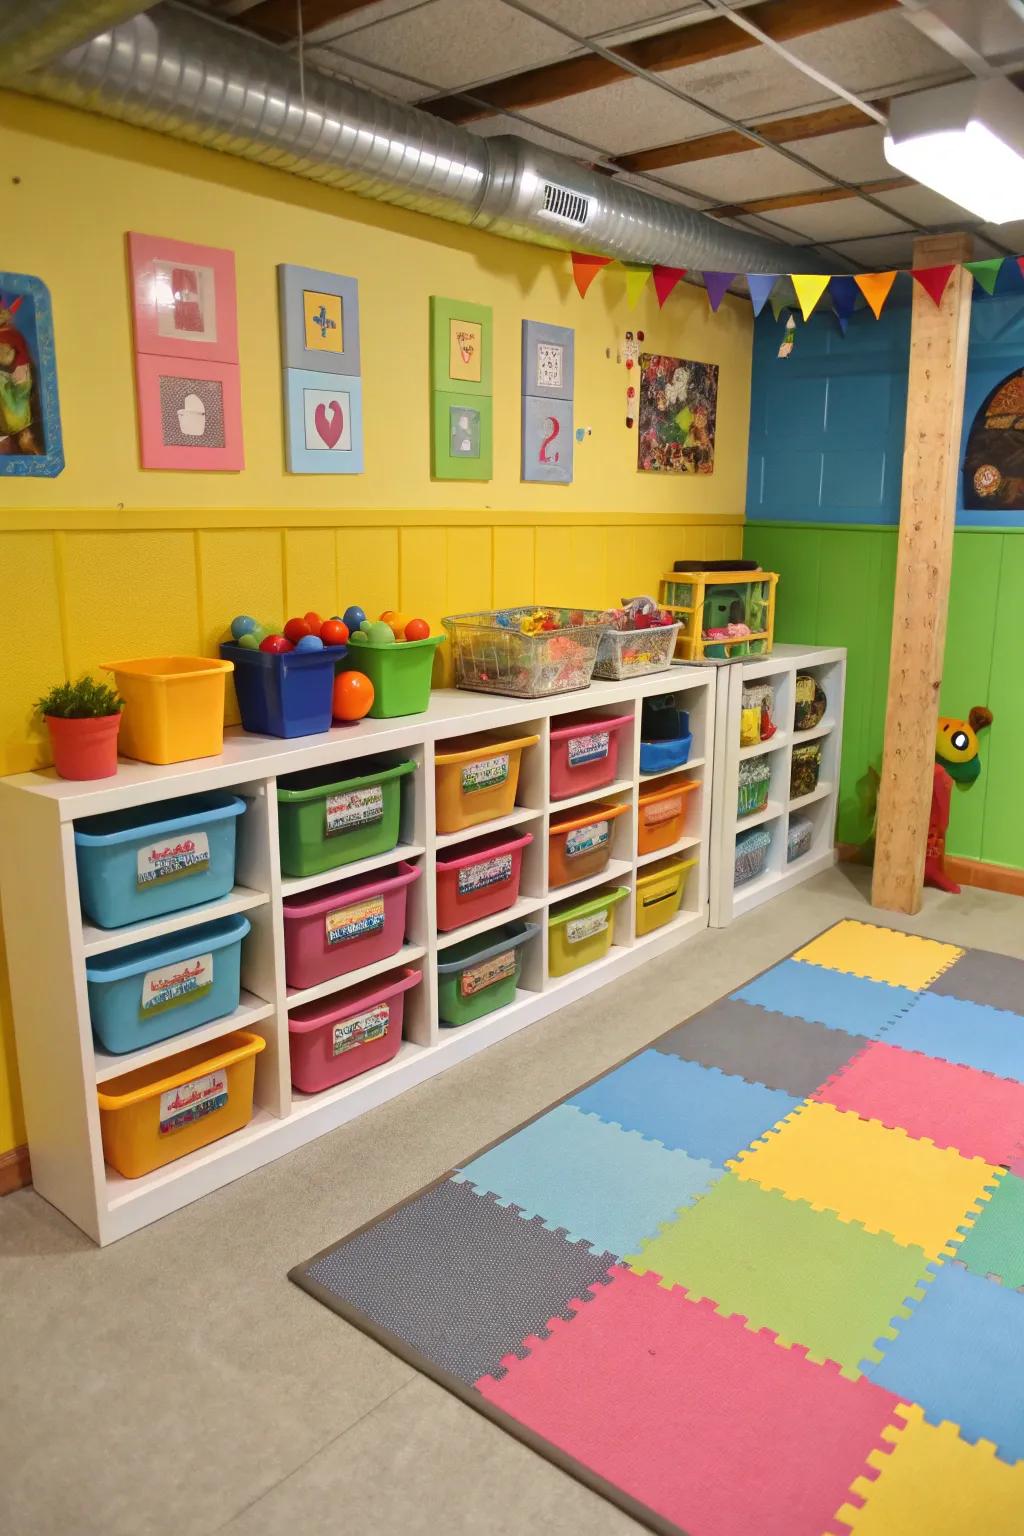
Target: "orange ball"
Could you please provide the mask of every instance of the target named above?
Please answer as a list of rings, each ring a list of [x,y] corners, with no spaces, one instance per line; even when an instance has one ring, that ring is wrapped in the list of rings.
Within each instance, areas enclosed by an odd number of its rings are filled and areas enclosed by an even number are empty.
[[[368,712],[374,702],[374,691],[373,684],[367,676],[359,671],[351,670],[341,672],[336,676],[333,689],[332,713],[335,720],[356,721],[362,719]]]
[[[304,620],[308,627],[311,634],[318,635],[324,620],[315,612],[311,610],[304,615]]]
[[[405,626],[404,633],[405,639],[409,641],[416,641],[428,638],[430,634],[430,624],[422,618],[413,618]]]

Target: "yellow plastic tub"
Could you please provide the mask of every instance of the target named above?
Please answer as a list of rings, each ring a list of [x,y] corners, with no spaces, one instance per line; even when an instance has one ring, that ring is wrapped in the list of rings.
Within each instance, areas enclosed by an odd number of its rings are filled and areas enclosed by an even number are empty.
[[[636,909],[636,936],[641,937],[671,921],[679,912],[689,870],[697,863],[696,858],[667,862],[639,875],[636,881],[637,898]]]
[[[103,1149],[106,1162],[125,1178],[137,1178],[244,1127],[251,1120],[256,1057],[267,1044],[261,1036],[240,1030],[110,1080],[98,1090]]]
[[[613,934],[612,922],[614,905],[629,895],[629,888],[615,886],[566,903],[550,912],[548,921],[549,931],[549,974],[554,977],[562,976],[605,956],[611,947]]]
[[[436,823],[439,833],[457,832],[479,823],[508,815],[514,809],[523,750],[539,742],[536,734],[513,739],[502,736],[467,738],[447,743],[445,751],[436,753]]]
[[[104,669],[114,674],[115,684],[125,703],[118,745],[122,755],[157,765],[216,755],[222,751],[226,677],[234,670],[232,661],[192,656],[169,656],[105,663]]]

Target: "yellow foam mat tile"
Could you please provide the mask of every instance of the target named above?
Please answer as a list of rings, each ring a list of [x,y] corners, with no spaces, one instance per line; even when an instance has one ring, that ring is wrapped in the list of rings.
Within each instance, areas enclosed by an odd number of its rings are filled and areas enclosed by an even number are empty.
[[[892,985],[918,990],[927,986],[965,953],[960,947],[853,920],[843,920],[796,952],[792,958]]]
[[[1012,1465],[998,1459],[993,1446],[984,1440],[971,1444],[962,1440],[954,1423],[928,1424],[919,1404],[902,1404],[895,1411],[906,1420],[904,1427],[884,1430],[882,1436],[893,1443],[885,1450],[873,1451],[867,1460],[875,1475],[857,1478],[850,1489],[851,1499],[835,1514],[837,1528],[848,1527],[853,1536],[981,1536],[1020,1536],[1024,1526],[1024,1462]]]
[[[930,1140],[910,1138],[902,1129],[892,1129],[827,1104],[804,1103],[728,1165],[738,1176],[847,1219],[861,1222],[869,1231],[889,1233],[899,1244],[917,1244],[932,1258],[955,1251],[951,1245],[962,1242],[961,1224],[971,1219],[997,1185],[1003,1170],[978,1158],[966,1158],[954,1149],[936,1147]]]

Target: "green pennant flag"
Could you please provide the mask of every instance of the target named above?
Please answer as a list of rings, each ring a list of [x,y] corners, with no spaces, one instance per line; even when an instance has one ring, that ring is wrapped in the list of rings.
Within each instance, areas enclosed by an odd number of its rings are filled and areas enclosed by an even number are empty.
[[[788,280],[784,283],[777,284],[769,298],[769,303],[774,317],[777,322],[783,312],[794,307],[796,302],[791,283]]]
[[[972,275],[975,282],[981,285],[988,294],[992,296],[1003,262],[1004,258],[992,258],[965,262],[964,266]]]

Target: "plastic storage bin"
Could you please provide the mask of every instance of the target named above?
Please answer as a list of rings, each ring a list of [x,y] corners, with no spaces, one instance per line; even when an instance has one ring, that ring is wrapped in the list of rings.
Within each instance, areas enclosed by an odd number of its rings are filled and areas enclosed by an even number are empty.
[[[670,922],[679,912],[689,872],[698,861],[694,858],[669,862],[637,875],[636,934],[639,938]]]
[[[549,890],[600,874],[608,866],[611,850],[612,821],[627,811],[628,805],[598,805],[556,814],[549,824]]]
[[[700,785],[701,780],[691,780],[660,783],[656,788],[640,790],[638,808],[637,851],[641,856],[671,846],[683,838],[688,798]]]
[[[438,993],[439,1019],[442,1027],[459,1027],[514,1002],[522,967],[523,946],[540,931],[534,923],[509,925],[463,941],[442,951],[438,964]]]
[[[673,695],[656,696],[643,699],[641,714],[641,741],[639,759],[641,773],[663,772],[684,765],[688,760],[692,742],[688,711],[679,708]]]
[[[444,643],[445,636],[433,635],[421,640],[400,642],[392,645],[351,644],[339,670],[358,670],[368,677],[374,688],[374,699],[368,713],[372,719],[390,718],[422,713],[429,705],[434,658],[437,647]]]
[[[318,651],[296,651],[280,654],[261,652],[230,643],[220,645],[220,655],[234,664],[234,683],[243,729],[248,732],[287,738],[324,732],[331,728],[335,664],[346,656],[346,646],[330,646]]]
[[[497,833],[436,853],[437,927],[440,932],[447,932],[505,910],[516,902],[519,897],[523,852],[533,839],[529,832],[516,835],[514,831]]]
[[[250,930],[249,920],[239,914],[89,959],[85,967],[92,1030],[109,1053],[120,1054],[150,1045],[232,1013],[239,1006],[241,942]]]
[[[402,861],[391,870],[370,876],[358,876],[323,887],[312,893],[285,898],[282,904],[285,930],[285,968],[287,984],[295,988],[311,987],[390,957],[400,949],[404,943],[408,887],[421,874],[420,868]]]
[[[740,746],[751,746],[770,739],[775,733],[777,728],[773,720],[774,688],[770,682],[743,683],[741,695]]]
[[[812,674],[798,673],[795,680],[794,730],[800,732],[815,728],[824,718],[827,707],[827,696],[822,686]]]
[[[795,813],[790,816],[787,832],[787,862],[792,862],[807,853],[811,846],[813,834],[813,823],[809,817]]]
[[[605,680],[620,680],[667,670],[671,666],[680,623],[630,631],[607,630],[601,635],[593,677]]]
[[[277,792],[282,873],[290,877],[309,877],[360,859],[383,855],[396,847],[400,836],[401,778],[413,772],[414,763],[406,759],[393,764],[370,758],[347,765],[335,764],[279,778]]]
[[[771,766],[768,756],[742,760],[739,765],[737,812],[738,816],[752,815],[764,809],[768,802],[771,778]]]
[[[766,826],[760,826],[738,833],[735,843],[734,887],[738,887],[763,873],[772,839],[772,830]]]
[[[791,798],[795,799],[811,793],[817,788],[822,756],[822,742],[816,741],[793,747],[792,753],[790,791]]]
[[[460,614],[442,619],[451,640],[456,687],[523,698],[535,698],[589,687],[597,658],[600,636],[611,626],[602,611],[543,604],[533,606]],[[555,627],[535,633],[522,633],[520,621],[537,616],[538,611],[546,612]]]
[[[602,789],[617,778],[620,737],[623,728],[633,720],[631,714],[617,717],[574,717],[551,727],[551,799],[558,799]]]
[[[629,896],[627,887],[614,887],[564,904],[552,910],[549,915],[549,974],[554,977],[565,975],[606,955],[612,944],[612,917],[615,904]]]
[[[397,1055],[402,1039],[405,993],[421,980],[421,971],[404,968],[389,976],[375,978],[344,993],[298,1006],[289,1015],[291,1078],[294,1088],[305,1093],[318,1093],[385,1063]]]
[[[110,930],[227,896],[234,885],[237,819],[245,810],[245,801],[233,794],[214,792],[143,806],[83,819],[74,828],[80,899],[83,911],[96,925]]]
[[[114,677],[115,685],[125,702],[119,739],[119,752],[128,757],[160,765],[216,755],[223,750],[225,683],[233,665],[229,660],[187,656],[169,656],[102,664]]]
[[[252,1117],[255,1059],[267,1044],[260,1035],[237,1030],[212,1043],[205,1043],[105,1082],[98,1094],[103,1149],[106,1162],[125,1178],[137,1178],[245,1127]]]
[[[518,738],[496,737],[467,738],[444,743],[444,750],[435,753],[436,775],[436,829],[443,834],[457,832],[482,822],[508,815],[514,808],[523,750],[538,743],[537,734]]]

